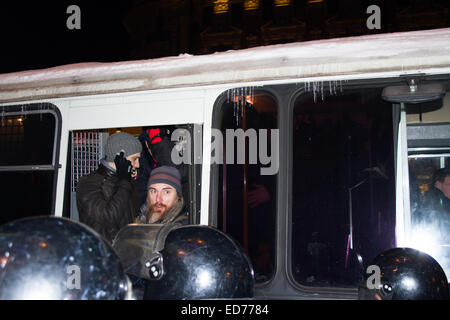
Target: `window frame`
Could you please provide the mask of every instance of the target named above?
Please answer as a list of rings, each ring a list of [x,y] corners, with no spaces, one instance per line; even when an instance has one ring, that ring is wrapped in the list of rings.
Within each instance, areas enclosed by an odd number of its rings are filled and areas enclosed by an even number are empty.
[[[55,118],[54,138],[53,142],[52,163],[50,164],[46,164],[16,165],[18,166],[12,165],[0,166],[0,172],[34,171],[54,171],[53,182],[51,211],[48,215],[55,215],[55,211],[57,190],[58,173],[60,168],[63,167],[59,164],[60,150],[62,119],[61,112],[57,106],[51,103],[46,102],[44,103],[40,103],[18,104],[3,106],[1,116],[11,116],[37,114],[42,114],[47,113],[52,114]],[[10,109],[12,111],[6,111]]]
[[[203,146],[203,124],[198,124],[190,123],[156,125],[150,124],[148,126],[162,127],[167,126],[174,126],[178,129],[182,129],[187,131],[191,140],[187,152],[190,152],[190,158],[191,164],[185,164],[189,166],[188,174],[189,194],[189,198],[183,195],[185,204],[188,209],[189,215],[188,219],[190,224],[199,224],[200,220],[201,196],[201,186],[202,166],[200,157]],[[73,165],[74,149],[72,142],[74,132],[79,133],[99,130],[103,132],[117,127],[108,127],[106,128],[87,128],[80,130],[69,130],[67,149],[67,165],[65,174],[66,176],[64,191],[63,212],[63,216],[78,221],[79,219],[78,212],[76,206],[76,200],[73,196],[76,192],[74,186],[74,169]],[[137,126],[121,127],[125,132],[127,128],[137,128],[148,127],[139,125]],[[109,137],[101,138],[104,145]],[[94,163],[95,169],[98,167],[99,163]],[[76,212],[72,211],[75,206]]]
[[[439,164],[438,170],[445,167],[446,161],[450,164],[450,137],[445,136],[447,128],[450,128],[450,120],[449,122],[427,123],[415,123],[406,127],[411,131],[418,127],[420,129],[425,129],[418,134],[412,131],[410,137],[407,141],[407,156],[408,160],[413,159],[437,159]],[[447,275],[449,271],[448,266],[441,263],[447,261],[446,256],[438,255],[436,256],[424,248],[417,248],[430,255],[439,262]],[[414,230],[414,224],[412,219],[410,229]],[[409,202],[414,203],[410,193]],[[435,130],[427,130],[427,127],[434,127]],[[408,162],[408,169],[411,170],[410,162]],[[411,230],[408,234],[409,237],[413,235]],[[415,174],[411,171],[410,171],[409,177]],[[411,209],[410,216],[412,217],[414,212]],[[445,130],[439,130],[441,125]]]
[[[296,99],[303,94],[311,94],[313,81],[302,80],[283,84],[271,84],[255,86],[255,91],[271,94],[277,104],[278,110],[278,123],[280,144],[279,149],[280,154],[284,155],[283,160],[279,162],[279,168],[278,177],[276,181],[277,193],[275,236],[275,258],[274,275],[268,282],[255,284],[256,294],[260,292],[264,295],[273,294],[282,296],[289,294],[304,296],[309,296],[313,295],[318,298],[333,298],[356,299],[358,292],[358,288],[330,287],[315,287],[302,285],[294,280],[292,265],[292,231],[291,227],[292,221],[292,194],[293,180],[291,174],[293,167],[293,115]],[[393,77],[369,78],[344,80],[337,78],[323,80],[323,91],[329,92],[330,86],[338,82],[342,90],[382,88],[394,85],[405,85],[404,79],[398,75]],[[217,164],[211,164],[210,177],[209,214],[208,220],[213,227],[218,225],[218,168]],[[234,86],[222,92],[215,100],[212,113],[211,128],[218,128],[220,123],[221,107],[227,97],[227,91],[236,88],[245,87],[246,83],[241,86]],[[394,120],[396,106],[392,104],[393,119],[392,124],[394,128],[393,137],[394,141],[394,163],[397,158],[399,119]],[[448,80],[448,75],[426,76],[426,81],[443,81]],[[404,213],[395,211],[395,220],[400,222],[398,216]],[[285,286],[292,287],[285,293]],[[394,193],[397,198],[398,189]],[[319,91],[318,99],[321,99]],[[397,232],[395,235],[398,241]]]
[[[294,277],[294,273],[292,269],[292,256],[293,252],[292,239],[292,228],[287,227],[287,246],[286,271],[287,279],[293,287],[301,293],[309,295],[314,295],[320,297],[333,297],[337,296],[343,298],[349,298],[354,299],[358,293],[358,288],[332,287],[321,287],[307,286],[296,281]],[[305,83],[301,84],[299,88],[290,94],[290,100],[287,107],[289,111],[287,120],[288,140],[287,161],[288,163],[287,168],[288,172],[292,172],[293,168],[293,119],[295,103],[300,96],[306,94],[313,94],[310,89],[317,83]],[[396,77],[394,78],[366,79],[350,80],[336,80],[339,84],[339,90],[345,91],[355,89],[364,89],[381,88],[392,85],[403,84],[402,79]],[[292,175],[287,174],[288,191],[287,225],[291,227],[293,218],[292,209],[293,209],[292,202],[293,182]],[[320,91],[318,92],[319,96],[321,91],[329,93],[332,80],[326,80],[321,83]],[[398,121],[394,125],[398,127]],[[394,144],[394,151],[396,148],[396,144]],[[322,99],[320,96],[316,99]],[[280,168],[282,164],[280,161]],[[394,109],[394,105],[391,107]]]
[[[280,214],[280,199],[283,193],[279,191],[282,185],[280,177],[285,173],[282,167],[282,161],[279,161],[279,165],[277,177],[275,183],[276,193],[275,191],[276,206],[274,232],[274,268],[272,276],[268,280],[261,282],[255,282],[255,288],[261,288],[269,286],[276,278],[278,272],[279,266],[278,252],[285,241],[279,237],[278,227],[284,224],[279,220]],[[211,226],[218,228],[218,205],[219,183],[219,165],[210,163],[210,178],[209,211],[208,221]],[[280,101],[280,95],[272,88],[277,88],[277,85],[270,85],[261,87],[251,86],[254,93],[261,93],[269,95],[274,101],[277,108],[277,126],[279,130],[279,138],[280,144],[279,155],[283,154],[282,148],[283,140],[283,134],[284,130],[280,125],[281,113],[283,109]],[[222,92],[216,100],[213,106],[211,126],[212,129],[220,129],[223,111],[223,106],[233,89],[238,93],[240,88],[247,88],[250,86],[234,86]]]

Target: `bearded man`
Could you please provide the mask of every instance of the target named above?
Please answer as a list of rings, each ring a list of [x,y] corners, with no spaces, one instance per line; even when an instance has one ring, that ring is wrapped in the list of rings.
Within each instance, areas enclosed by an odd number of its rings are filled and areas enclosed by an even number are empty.
[[[146,202],[141,208],[137,223],[154,224],[177,223],[188,224],[188,215],[183,211],[184,201],[182,193],[181,176],[177,168],[169,166],[162,166],[152,170],[147,186],[148,191],[147,194]]]

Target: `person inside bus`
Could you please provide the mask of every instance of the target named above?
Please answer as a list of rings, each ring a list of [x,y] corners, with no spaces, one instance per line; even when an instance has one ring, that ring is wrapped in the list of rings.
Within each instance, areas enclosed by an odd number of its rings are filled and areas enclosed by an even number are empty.
[[[432,235],[442,243],[447,243],[450,239],[449,235],[450,227],[450,167],[438,169],[433,175],[432,186],[428,192],[426,192],[419,206],[413,213],[412,221],[415,228],[423,228],[427,229],[432,228],[434,235]]]
[[[444,201],[440,204],[449,212],[450,206],[450,167],[449,167],[438,170],[436,177],[435,185],[436,189],[437,189],[441,191],[441,195],[440,195],[443,200]]]
[[[152,170],[147,186],[147,194],[146,203],[142,205],[139,211],[139,214],[135,222],[138,223],[150,224],[157,223],[159,224],[172,223],[188,224],[188,216],[184,209],[184,202],[182,190],[181,177],[179,170],[175,167],[171,166],[161,166]]]
[[[148,187],[147,189],[148,180],[153,169],[162,166],[174,166],[181,172],[181,180],[183,192],[185,195],[187,192],[187,177],[186,168],[182,165],[175,165],[171,158],[172,151],[175,146],[174,142],[172,142],[169,136],[170,132],[169,127],[144,127],[140,136],[139,137],[143,148],[142,155],[139,161],[140,163],[136,179],[138,186],[141,205],[146,203],[147,195]]]
[[[112,134],[108,139],[105,146],[105,156],[101,161],[96,171],[86,176],[81,177],[77,187],[76,199],[79,212],[80,222],[89,226],[110,242],[112,242],[119,230],[124,226],[133,222],[140,206],[138,195],[138,191],[136,182],[132,176],[132,171],[139,168],[139,160],[142,150],[142,146],[138,139],[132,135],[124,132]]]
[[[138,186],[139,192],[139,196],[141,203],[145,203],[147,196],[147,185],[152,169],[156,168],[160,163],[165,162],[161,158],[167,158],[166,154],[170,155],[170,148],[164,153],[157,156],[153,154],[152,149],[154,146],[162,142],[161,131],[159,128],[144,127],[139,138],[143,148],[142,155],[139,161],[140,165],[138,170],[136,179]]]
[[[450,167],[437,169],[433,175],[432,185],[429,191],[425,193],[424,197],[420,205],[420,219],[430,218],[430,215],[437,214],[440,216],[446,216],[450,215]]]

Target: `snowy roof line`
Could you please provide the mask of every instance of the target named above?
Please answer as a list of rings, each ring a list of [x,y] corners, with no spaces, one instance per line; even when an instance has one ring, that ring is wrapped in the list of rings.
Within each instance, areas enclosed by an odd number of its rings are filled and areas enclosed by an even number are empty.
[[[60,66],[46,69],[0,74],[0,101],[17,100],[30,98],[75,95],[112,92],[128,90],[139,90],[239,82],[247,82],[277,79],[297,79],[322,76],[391,71],[405,71],[427,69],[441,67],[450,67],[450,28],[442,29],[331,39],[276,45],[195,56],[186,54],[156,59],[108,63],[84,63]]]

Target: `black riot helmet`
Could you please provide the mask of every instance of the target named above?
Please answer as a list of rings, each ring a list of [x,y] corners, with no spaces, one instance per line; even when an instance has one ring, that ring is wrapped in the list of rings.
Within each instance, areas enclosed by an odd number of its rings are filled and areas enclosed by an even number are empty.
[[[146,279],[146,284],[143,298],[148,300],[167,299],[175,300],[184,299],[248,298],[253,296],[254,282],[254,273],[250,260],[240,245],[226,234],[210,226],[165,224],[167,225],[130,225],[121,229],[116,238],[113,245],[121,258],[127,273]]]
[[[128,278],[124,272],[119,258],[110,245],[92,229],[80,223],[64,218],[49,216],[19,219],[0,226],[0,299],[26,300],[39,299],[62,300],[83,299],[124,299],[131,298],[131,290]]]
[[[443,270],[436,260],[427,254],[418,250],[409,248],[392,248],[378,255],[372,262],[368,268],[369,272],[366,274],[364,282],[360,284],[358,298],[362,300],[445,300],[449,299],[449,288],[447,279]]]

